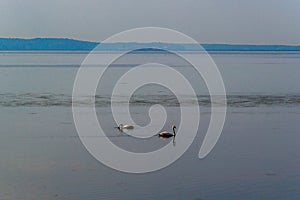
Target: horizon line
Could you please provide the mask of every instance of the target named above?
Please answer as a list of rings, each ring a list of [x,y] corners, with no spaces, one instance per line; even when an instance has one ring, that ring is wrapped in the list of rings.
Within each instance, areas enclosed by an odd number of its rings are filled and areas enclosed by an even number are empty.
[[[124,42],[120,42],[104,43],[102,44],[107,44],[128,43],[147,44],[155,43],[172,44],[177,44],[200,45],[244,45],[263,46],[290,46],[299,47],[300,45],[300,44],[281,44],[275,43],[271,44],[247,43],[224,43],[220,42],[216,43],[196,43],[198,44],[192,43],[174,43],[158,41],[141,42],[139,41],[126,41]],[[0,39],[19,40],[27,40],[46,39],[53,39],[70,40],[82,42],[92,43],[99,44],[102,42],[100,41],[94,41],[77,39],[73,38],[63,37],[36,37],[30,38],[12,37],[0,37]]]

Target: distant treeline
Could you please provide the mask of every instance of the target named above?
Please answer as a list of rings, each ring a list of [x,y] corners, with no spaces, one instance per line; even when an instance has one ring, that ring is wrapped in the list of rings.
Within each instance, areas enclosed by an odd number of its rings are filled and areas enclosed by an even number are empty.
[[[158,42],[152,43],[138,43],[134,42],[122,43],[101,43],[101,45],[97,46],[99,43],[95,42],[83,41],[65,38],[37,38],[31,39],[9,38],[0,38],[0,50],[4,51],[33,50],[76,50],[89,51],[95,48],[99,50],[128,50],[139,49],[147,51],[153,51],[161,49],[168,50],[188,51],[192,51],[203,50],[203,48],[207,51],[300,51],[300,46],[280,45],[264,45],[230,44],[202,44],[201,46],[196,44],[184,44],[162,43]]]

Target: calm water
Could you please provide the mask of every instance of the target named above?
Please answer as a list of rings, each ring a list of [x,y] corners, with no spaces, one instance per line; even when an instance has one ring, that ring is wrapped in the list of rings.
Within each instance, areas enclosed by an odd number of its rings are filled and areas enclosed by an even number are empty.
[[[100,83],[97,90],[96,105],[99,122],[108,133],[108,137],[115,143],[125,149],[136,152],[145,152],[160,148],[169,142],[154,137],[147,140],[141,140],[129,137],[112,128],[115,124],[112,119],[110,108],[110,93],[115,81],[134,65],[155,60],[173,66],[191,81],[198,96],[198,102],[192,102],[187,95],[183,106],[195,106],[199,103],[201,111],[201,121],[197,137],[186,153],[178,160],[167,168],[152,173],[142,174],[128,174],[116,171],[105,166],[92,157],[81,143],[74,125],[71,108],[71,98],[73,83],[78,68],[87,52],[0,52],[0,199],[153,199],[300,199],[300,137],[299,130],[300,108],[300,53],[295,52],[283,53],[242,52],[226,53],[215,52],[211,55],[222,73],[228,96],[228,112],[222,136],[209,156],[202,160],[198,159],[198,152],[210,119],[210,100],[204,83],[185,62],[179,60],[172,55],[160,54],[134,54],[120,59],[107,71],[106,78],[111,81],[104,85]],[[144,125],[149,123],[148,110],[151,105],[159,103],[166,107],[168,118],[165,128],[167,129],[173,123],[179,124],[180,117],[178,101],[166,88],[150,85],[138,90],[131,100],[131,114],[136,123]],[[85,101],[77,102],[79,106],[90,106],[89,98]],[[118,99],[119,106],[123,106],[122,97]]]

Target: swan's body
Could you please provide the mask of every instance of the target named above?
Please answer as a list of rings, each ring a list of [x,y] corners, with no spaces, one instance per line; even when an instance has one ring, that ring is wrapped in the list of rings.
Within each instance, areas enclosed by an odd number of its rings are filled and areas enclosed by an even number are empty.
[[[174,124],[172,127],[173,133],[167,132],[169,131],[164,131],[158,134],[159,137],[166,138],[175,137],[176,136],[176,132],[175,131],[176,127]]]
[[[132,125],[125,125],[121,124],[117,127],[119,130],[130,129],[134,129],[134,126]]]

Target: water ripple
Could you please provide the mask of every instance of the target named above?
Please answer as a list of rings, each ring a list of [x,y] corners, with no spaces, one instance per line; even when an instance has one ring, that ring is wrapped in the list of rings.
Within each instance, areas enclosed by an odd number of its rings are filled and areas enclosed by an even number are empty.
[[[42,94],[30,93],[19,94],[3,93],[0,96],[0,107],[49,107],[54,106],[71,107],[72,105],[72,95],[46,93]],[[300,104],[300,95],[231,95],[227,97],[227,105],[231,107],[247,107],[270,106],[276,105],[285,106],[294,106]],[[130,105],[135,106],[150,106],[155,104],[159,104],[165,106],[175,107],[180,105],[176,97],[172,95],[134,95],[130,101]],[[73,102],[75,106],[92,106],[94,101],[96,107],[106,107],[111,105],[111,100],[110,96],[101,95],[97,95],[93,97],[83,97]],[[207,107],[211,106],[211,100],[209,95],[198,96],[198,102],[193,101],[189,96],[184,96],[182,104],[184,106],[193,106],[198,104],[201,106]],[[117,104],[121,106],[126,103],[125,98],[120,96],[115,100]],[[224,99],[220,97],[213,103],[220,106],[224,106]]]

